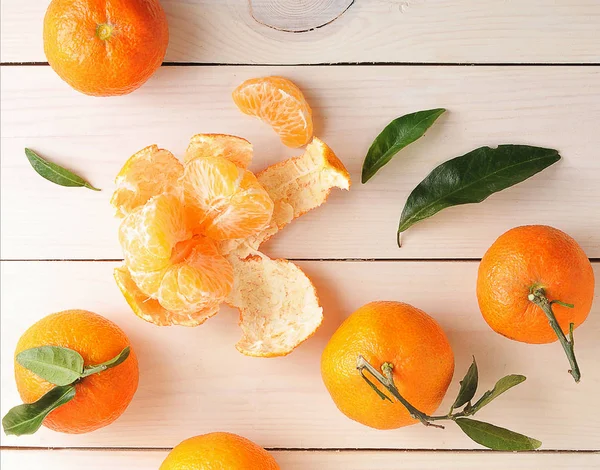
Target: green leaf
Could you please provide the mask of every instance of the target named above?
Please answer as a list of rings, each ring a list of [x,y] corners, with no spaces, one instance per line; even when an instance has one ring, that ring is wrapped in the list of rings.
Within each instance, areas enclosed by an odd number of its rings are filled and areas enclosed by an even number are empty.
[[[460,418],[455,420],[463,432],[474,441],[484,446],[493,450],[510,451],[518,451],[533,450],[539,448],[542,443],[537,440],[515,432],[487,423],[467,418]]]
[[[390,161],[395,154],[424,135],[426,131],[446,109],[438,108],[405,115],[395,119],[389,123],[373,142],[370,147],[364,161],[362,171],[362,184],[366,183],[377,171]]]
[[[471,400],[474,396],[476,392],[478,384],[478,370],[476,362],[473,356],[473,361],[462,381],[460,381],[460,389],[457,397],[452,407],[452,409],[461,407]]]
[[[25,147],[25,153],[27,158],[35,171],[44,178],[56,184],[68,187],[84,187],[96,191],[100,191],[100,189],[96,188],[82,178],[68,170],[60,166],[45,160],[33,151]]]
[[[70,384],[79,379],[83,371],[84,361],[83,357],[77,352],[67,348],[52,346],[43,346],[23,351],[17,355],[16,359],[19,364],[33,372],[43,379],[56,385],[62,386]]]
[[[125,361],[129,356],[131,347],[127,346],[116,356],[108,361],[100,364],[86,367],[83,372],[82,377],[87,377],[87,376],[102,372],[106,370],[117,366]]]
[[[6,435],[16,435],[33,434],[39,429],[43,421],[50,412],[73,399],[75,395],[75,387],[71,385],[55,387],[34,403],[19,405],[13,408],[6,414],[2,420],[3,429]]]
[[[434,169],[410,194],[403,210],[399,224],[398,233],[403,232],[416,223],[435,214],[445,208],[457,205],[481,202],[494,193],[500,191],[523,181],[556,162],[561,158],[556,150],[522,145],[501,145],[496,148],[482,147],[443,163]]]
[[[479,400],[473,405],[472,409],[473,413],[479,410],[486,405],[503,393],[515,386],[525,381],[526,377],[522,375],[508,375],[498,380],[493,389],[485,392]]]

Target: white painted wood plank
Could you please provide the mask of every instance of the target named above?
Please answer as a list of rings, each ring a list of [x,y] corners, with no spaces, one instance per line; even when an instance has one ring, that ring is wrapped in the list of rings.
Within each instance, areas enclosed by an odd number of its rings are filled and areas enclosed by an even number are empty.
[[[441,468],[452,470],[479,470],[484,467],[490,470],[512,468],[537,470],[541,468],[546,470],[569,469],[597,469],[600,465],[600,454],[576,453],[545,454],[539,453],[524,453],[458,452],[454,453],[428,452],[385,452],[363,451],[338,452],[332,451],[270,451],[283,470],[403,470],[437,470]],[[47,470],[104,470],[108,468],[116,469],[139,470],[157,469],[167,455],[167,451],[111,451],[107,450],[89,451],[59,450],[38,451],[4,450],[0,455],[0,460],[3,470],[19,470],[25,468],[43,468]]]
[[[328,203],[289,226],[265,247],[273,255],[291,258],[480,258],[496,237],[513,226],[530,223],[544,223],[561,228],[576,238],[590,257],[600,257],[600,196],[597,124],[600,120],[600,69],[595,67],[339,67],[163,67],[140,92],[124,97],[101,99],[83,96],[69,89],[48,67],[3,67],[1,149],[2,258],[7,259],[120,259],[121,253],[117,240],[117,225],[108,202],[113,189],[112,180],[128,157],[141,148],[155,142],[181,156],[191,136],[200,132],[232,133],[248,138],[256,147],[255,170],[299,152],[284,148],[269,127],[238,112],[229,94],[244,79],[258,75],[281,74],[295,80],[303,88],[315,112],[316,134],[328,142],[348,167],[355,184],[349,193],[334,190]],[[407,194],[438,164],[482,145],[495,145],[503,143],[527,143],[560,149],[564,160],[523,184],[493,196],[481,204],[451,208],[405,232],[403,248],[396,247],[396,227]],[[390,120],[402,114],[441,106],[450,109],[421,140],[407,148],[365,186],[360,184],[360,167],[371,141]],[[81,173],[103,192],[56,187],[34,174],[22,152],[26,146]]]
[[[304,33],[285,32],[261,24],[253,18],[247,0],[162,0],[163,5],[168,16],[171,38],[166,60],[171,61],[214,63],[281,63],[380,62],[470,62],[487,63],[512,62],[600,62],[600,49],[597,34],[600,17],[600,4],[595,0],[572,0],[565,2],[550,0],[536,0],[504,2],[493,0],[407,0],[357,1],[337,19],[323,27]],[[47,3],[36,0],[3,0],[2,5],[1,32],[1,61],[45,61],[42,38],[42,25]],[[278,28],[291,29],[284,24],[275,24]]]
[[[220,430],[241,434],[268,448],[384,448],[407,449],[469,449],[478,447],[451,424],[443,431],[417,425],[389,432],[372,430],[347,419],[335,407],[321,381],[319,366],[321,351],[340,322],[363,303],[378,299],[402,300],[421,308],[438,320],[447,333],[456,355],[456,375],[440,411],[448,408],[457,391],[458,384],[474,353],[480,366],[480,392],[492,386],[500,376],[521,372],[529,379],[484,410],[479,418],[543,440],[543,449],[600,450],[600,407],[596,406],[600,375],[597,359],[600,353],[600,299],[596,298],[595,306],[587,322],[575,332],[577,352],[584,378],[578,386],[569,378],[565,356],[558,344],[528,345],[511,341],[491,331],[478,312],[475,295],[476,262],[307,262],[299,264],[314,280],[325,311],[325,322],[317,334],[288,357],[272,359],[248,358],[235,351],[234,344],[240,336],[235,312],[226,309],[199,328],[159,328],[134,317],[112,280],[113,262],[2,262],[1,330],[1,415],[19,401],[13,381],[12,353],[19,336],[28,326],[49,313],[69,308],[88,308],[117,322],[129,335],[140,360],[140,388],[126,413],[111,426],[87,435],[64,435],[44,429],[37,434],[18,438],[1,436],[1,445],[56,447],[171,447],[189,436]]]

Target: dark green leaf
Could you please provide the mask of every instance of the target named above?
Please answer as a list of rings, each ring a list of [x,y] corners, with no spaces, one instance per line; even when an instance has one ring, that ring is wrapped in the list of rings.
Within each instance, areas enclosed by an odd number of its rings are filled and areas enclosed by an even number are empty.
[[[493,389],[485,392],[479,400],[474,404],[472,408],[473,412],[476,412],[496,398],[500,395],[508,390],[513,387],[525,381],[526,377],[522,375],[509,375],[498,380]]]
[[[31,165],[38,174],[44,178],[58,185],[70,187],[84,187],[96,191],[100,191],[100,189],[94,187],[82,178],[68,170],[60,166],[50,162],[42,158],[33,151],[25,147],[25,153]]]
[[[537,440],[515,432],[483,422],[466,418],[460,418],[455,420],[464,433],[468,435],[472,440],[484,446],[493,450],[510,451],[518,451],[533,450],[539,448],[542,443]]]
[[[18,354],[16,358],[18,363],[22,366],[30,370],[45,380],[59,386],[71,384],[76,380],[80,378],[83,371],[84,361],[81,355],[76,351],[66,348],[54,346],[43,346],[26,350]]]
[[[462,381],[460,383],[460,389],[457,398],[451,408],[460,408],[471,400],[474,396],[476,392],[478,384],[478,370],[476,362],[473,356],[473,361]]]
[[[362,183],[366,183],[377,171],[391,160],[393,156],[405,147],[422,137],[426,131],[445,110],[440,108],[417,112],[399,117],[390,122],[376,138],[371,145],[365,158],[362,170]]]
[[[15,435],[34,434],[40,427],[44,419],[51,411],[73,399],[75,395],[75,387],[71,385],[55,387],[34,403],[19,405],[13,408],[6,414],[2,420],[3,429],[6,435]]]
[[[480,202],[493,194],[523,181],[556,162],[561,158],[556,150],[522,145],[501,145],[496,148],[482,147],[443,163],[434,169],[410,194],[401,215],[398,232],[401,233],[417,222],[433,215],[445,208],[457,205]]]
[[[129,356],[131,347],[127,346],[116,356],[110,360],[98,365],[93,365],[85,368],[82,377],[86,377],[93,374],[99,373],[103,371],[117,366],[125,361]]]

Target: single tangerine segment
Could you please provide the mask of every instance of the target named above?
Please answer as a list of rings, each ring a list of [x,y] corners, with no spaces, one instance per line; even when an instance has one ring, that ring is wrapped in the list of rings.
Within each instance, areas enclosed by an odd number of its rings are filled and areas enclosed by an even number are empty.
[[[321,324],[323,319],[323,310],[319,303],[315,287],[307,276],[297,265],[284,259],[271,259],[261,253],[241,259],[234,255],[228,258],[234,269],[234,283],[232,291],[227,300],[228,304],[240,310],[240,324],[243,334],[242,339],[236,344],[236,348],[245,355],[264,357],[284,356],[290,353],[300,344],[312,336]]]
[[[184,161],[186,163],[196,158],[202,158],[218,156],[225,158],[241,168],[246,168],[250,165],[253,155],[253,148],[251,143],[245,139],[236,136],[220,134],[197,134],[192,137],[185,154]]]
[[[117,216],[124,217],[136,208],[142,206],[151,198],[163,193],[180,194],[181,190],[179,179],[183,174],[183,166],[175,156],[170,152],[153,145],[141,150],[129,158],[115,179],[116,188],[111,199],[111,204],[115,207]]]
[[[273,201],[251,172],[240,168],[223,157],[195,158],[186,164],[183,177],[184,200],[190,223],[195,227],[197,233],[202,233],[216,240],[244,238],[262,230],[268,226],[273,212]]]
[[[234,102],[243,113],[255,116],[271,125],[280,138],[283,144],[290,147],[300,147],[306,144],[311,140],[313,133],[312,111],[300,89],[291,81],[281,77],[266,77],[247,80],[237,87],[232,94]]]

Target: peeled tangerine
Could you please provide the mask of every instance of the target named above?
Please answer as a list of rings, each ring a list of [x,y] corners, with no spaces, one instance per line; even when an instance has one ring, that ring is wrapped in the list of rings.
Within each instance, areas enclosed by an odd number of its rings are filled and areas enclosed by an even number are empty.
[[[135,154],[128,160],[116,179],[117,187],[111,201],[122,220],[118,236],[124,253],[124,265],[115,270],[116,282],[135,313],[145,320],[160,325],[197,326],[215,314],[223,302],[239,309],[243,336],[236,347],[244,354],[255,356],[277,356],[287,354],[314,333],[322,321],[322,311],[313,285],[300,268],[286,260],[273,260],[257,251],[260,245],[297,217],[323,203],[333,187],[349,189],[350,179],[344,166],[323,142],[315,138],[303,155],[271,166],[256,175],[246,169],[252,158],[252,145],[239,137],[216,134],[203,134],[192,137],[183,165],[169,152],[152,145]]]

